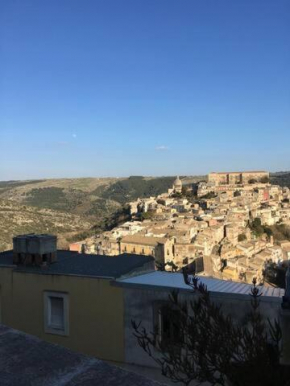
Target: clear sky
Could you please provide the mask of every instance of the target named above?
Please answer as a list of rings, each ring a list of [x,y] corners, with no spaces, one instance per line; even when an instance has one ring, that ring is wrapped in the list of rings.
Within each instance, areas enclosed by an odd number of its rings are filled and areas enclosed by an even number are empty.
[[[1,0],[0,7],[0,180],[56,177],[201,174],[211,171],[262,169],[273,171],[290,169],[290,0]]]

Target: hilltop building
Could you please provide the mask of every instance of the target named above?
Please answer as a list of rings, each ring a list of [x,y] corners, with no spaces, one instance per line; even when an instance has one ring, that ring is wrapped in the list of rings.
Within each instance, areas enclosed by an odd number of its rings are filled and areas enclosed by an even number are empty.
[[[80,251],[82,245],[85,245],[85,252],[112,256],[125,253],[153,256],[157,263],[166,264],[166,269],[181,268],[188,265],[195,266],[196,272],[220,278],[251,283],[254,276],[261,284],[264,280],[263,273],[272,261],[279,265],[290,259],[289,244],[278,245],[270,233],[278,229],[280,224],[290,226],[290,189],[268,183],[269,172],[251,172],[211,173],[208,178],[209,182],[199,182],[193,191],[187,190],[185,195],[182,189],[182,181],[177,177],[171,190],[154,197],[142,198],[130,203],[132,219],[124,224],[83,241],[76,245],[71,245],[72,249]],[[253,228],[253,223],[260,224],[258,235]]]
[[[213,172],[208,175],[208,182],[217,185],[230,185],[245,184],[257,182],[269,181],[269,173],[264,171],[250,171],[248,172]]]
[[[173,185],[174,193],[181,193],[182,191],[182,182],[179,177],[178,175],[176,179],[177,180],[175,180]]]
[[[182,192],[182,182],[179,177],[178,175],[174,182],[172,188],[173,189],[168,189],[168,194],[170,195],[174,194],[178,193],[176,194],[181,194]]]

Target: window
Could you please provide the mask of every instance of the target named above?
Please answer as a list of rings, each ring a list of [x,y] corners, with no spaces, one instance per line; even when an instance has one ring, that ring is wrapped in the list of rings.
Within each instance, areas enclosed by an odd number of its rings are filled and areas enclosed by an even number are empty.
[[[69,333],[69,328],[68,317],[69,309],[68,294],[64,293],[54,292],[48,292],[48,291],[44,293],[44,328],[46,333],[48,333],[67,336]]]
[[[157,328],[158,344],[162,346],[165,345],[168,349],[171,345],[173,347],[178,346],[183,342],[182,335],[180,329],[180,319],[181,315],[179,310],[174,308],[175,307],[171,305],[166,303],[160,304],[155,304],[155,308],[154,315],[155,323],[154,323]]]
[[[54,328],[62,330],[64,327],[64,302],[62,297],[49,297],[50,306],[49,321],[49,325]]]
[[[159,310],[159,324],[160,338],[161,342],[172,342],[170,343],[178,342],[180,337],[180,332],[178,320],[179,316],[179,314],[177,310],[173,310],[168,307],[164,307],[160,309]]]

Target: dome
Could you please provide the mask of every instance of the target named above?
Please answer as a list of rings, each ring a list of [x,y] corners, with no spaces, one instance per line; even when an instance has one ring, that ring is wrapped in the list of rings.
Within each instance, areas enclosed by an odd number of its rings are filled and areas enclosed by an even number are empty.
[[[175,180],[173,185],[177,187],[182,186],[182,183],[179,177],[177,177],[176,180]]]

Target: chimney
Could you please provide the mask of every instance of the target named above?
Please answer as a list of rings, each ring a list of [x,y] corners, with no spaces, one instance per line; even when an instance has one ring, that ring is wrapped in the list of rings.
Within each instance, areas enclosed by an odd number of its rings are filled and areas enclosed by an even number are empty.
[[[57,237],[53,235],[43,234],[28,234],[26,235],[20,235],[13,238],[13,263],[17,265],[46,266],[57,261]]]

